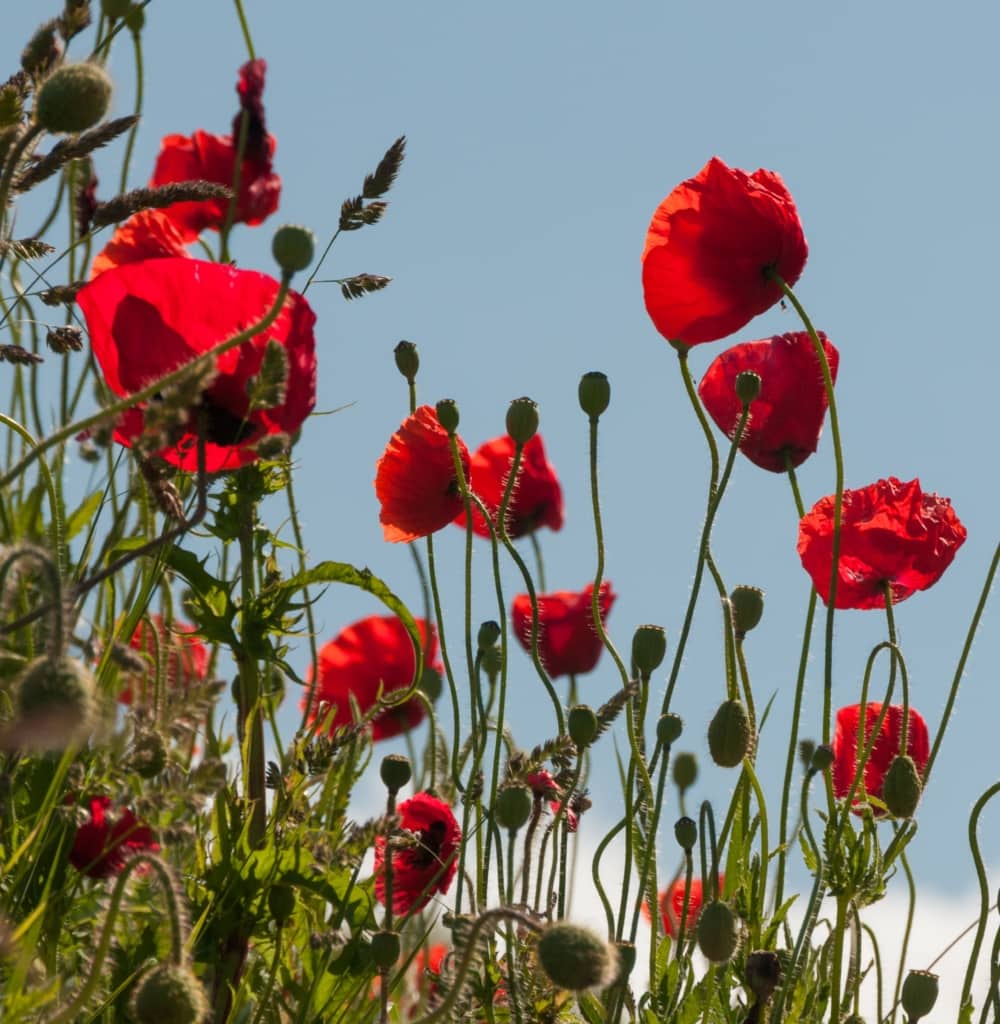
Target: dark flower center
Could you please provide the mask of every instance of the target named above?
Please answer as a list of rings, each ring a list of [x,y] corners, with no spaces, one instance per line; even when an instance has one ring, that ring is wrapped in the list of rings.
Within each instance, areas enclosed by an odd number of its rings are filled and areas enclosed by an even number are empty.
[[[440,851],[445,837],[446,829],[445,823],[439,820],[432,823],[428,829],[417,831],[419,845],[413,851],[413,865],[420,868],[428,868],[440,861]]]

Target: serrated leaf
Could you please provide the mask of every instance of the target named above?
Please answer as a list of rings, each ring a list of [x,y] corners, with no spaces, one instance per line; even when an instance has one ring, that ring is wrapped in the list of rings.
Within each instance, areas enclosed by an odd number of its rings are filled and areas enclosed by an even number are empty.
[[[800,832],[799,837],[799,843],[807,870],[814,875],[818,868],[818,861],[812,849],[805,836],[804,832]]]

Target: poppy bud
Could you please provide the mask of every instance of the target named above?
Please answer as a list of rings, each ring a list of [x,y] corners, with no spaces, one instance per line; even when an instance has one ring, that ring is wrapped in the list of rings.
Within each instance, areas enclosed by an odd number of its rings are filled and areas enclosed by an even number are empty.
[[[499,826],[507,829],[511,832],[515,832],[527,822],[531,814],[533,803],[531,791],[528,787],[522,784],[513,784],[501,788],[498,792],[493,810],[494,819]]]
[[[697,826],[694,820],[686,816],[678,819],[674,827],[675,837],[679,845],[686,851],[692,850],[697,842]]]
[[[102,14],[110,19],[124,18],[131,8],[131,0],[102,0],[101,4]]]
[[[313,262],[315,247],[315,236],[308,228],[298,225],[285,225],[277,229],[272,240],[272,256],[286,275],[291,275],[308,267]]]
[[[150,779],[158,775],[166,765],[167,759],[166,747],[163,739],[157,732],[141,733],[134,741],[132,755],[130,759],[130,767],[143,778]]]
[[[749,717],[745,706],[740,700],[727,700],[721,704],[710,724],[708,732],[708,744],[713,761],[718,765],[724,767],[734,767],[740,764],[751,747],[752,734]]]
[[[578,705],[570,709],[567,717],[568,731],[571,738],[578,749],[582,751],[592,743],[597,734],[599,724],[595,713],[592,708],[587,705]]]
[[[622,941],[616,941],[615,946],[618,956],[618,971],[616,980],[621,981],[627,978],[631,973],[634,968],[637,956],[635,944],[630,942]]]
[[[271,886],[268,892],[268,907],[273,919],[277,924],[282,925],[290,919],[294,911],[296,900],[295,890],[289,885],[279,883]]]
[[[679,715],[668,713],[659,718],[656,729],[657,740],[659,744],[665,747],[669,747],[681,736],[683,729],[683,722]]]
[[[575,991],[604,987],[614,980],[618,967],[618,958],[615,949],[591,930],[565,922],[556,922],[546,927],[538,941],[537,952],[540,965],[547,976],[558,987]]]
[[[583,411],[595,420],[606,410],[610,402],[610,385],[605,374],[593,371],[583,375],[580,382],[578,392],[579,403]]]
[[[430,666],[426,666],[423,671],[419,685],[421,692],[425,694],[432,703],[436,701],[440,696],[442,691],[442,681],[440,673]]]
[[[709,961],[719,964],[728,962],[736,951],[739,935],[738,922],[735,914],[726,903],[717,900],[705,905],[698,920],[696,933],[698,947]]]
[[[738,398],[745,407],[751,404],[759,395],[761,387],[761,377],[753,371],[742,371],[735,378],[735,390]]]
[[[762,1003],[768,1000],[781,979],[781,964],[778,956],[774,951],[766,950],[758,950],[748,954],[745,966],[745,978],[750,989],[756,997],[758,1001]]]
[[[662,662],[666,653],[666,634],[664,628],[656,625],[640,625],[635,631],[632,644],[632,660],[640,673],[645,676],[650,675]]]
[[[391,793],[395,794],[409,782],[412,776],[412,770],[409,758],[401,754],[390,754],[383,758],[380,768],[380,776],[383,783]]]
[[[738,639],[742,639],[745,634],[755,628],[761,620],[764,608],[764,592],[758,588],[747,586],[737,586],[729,596],[732,612],[734,629]]]
[[[416,378],[419,367],[419,357],[416,344],[402,339],[394,348],[394,357],[397,368],[407,381],[412,384]]]
[[[449,434],[454,434],[457,430],[460,420],[458,407],[455,401],[451,399],[446,399],[438,402],[435,407],[438,421],[442,428]]]
[[[492,620],[487,620],[481,624],[478,631],[477,638],[477,646],[480,651],[484,651],[494,647],[501,636],[501,628],[498,623]]]
[[[110,103],[113,82],[104,69],[93,63],[83,62],[59,66],[47,77],[38,90],[35,106],[35,120],[50,133],[77,133],[93,127],[105,116]]]
[[[142,31],[145,23],[145,16],[143,7],[133,3],[131,8],[124,17],[125,24],[132,33],[136,35]]]
[[[674,757],[672,769],[672,776],[674,783],[682,793],[692,786],[697,778],[698,771],[696,758],[693,753],[681,752]]]
[[[157,964],[140,979],[131,1002],[131,1015],[138,1024],[200,1024],[207,1019],[209,1008],[202,986],[188,967],[170,962]]]
[[[939,988],[937,975],[927,971],[911,970],[903,983],[901,995],[901,1003],[910,1023],[913,1024],[931,1012],[937,1000]]]
[[[898,818],[909,818],[913,816],[919,802],[922,790],[919,772],[913,759],[908,755],[897,755],[892,762],[885,776],[882,787],[882,798],[891,814]]]
[[[383,930],[373,934],[371,942],[371,951],[372,959],[378,968],[389,969],[398,961],[400,953],[400,939],[397,932]]]
[[[509,436],[518,444],[526,444],[536,434],[539,423],[538,407],[534,401],[526,397],[522,397],[511,402],[506,417],[506,429]]]
[[[826,771],[833,764],[835,755],[832,746],[824,743],[814,747],[811,754],[810,765],[813,771],[821,772]]]
[[[33,749],[60,749],[83,737],[90,729],[95,711],[93,675],[81,662],[66,656],[53,660],[43,656],[31,662],[24,671],[16,684],[14,702],[17,742]]]

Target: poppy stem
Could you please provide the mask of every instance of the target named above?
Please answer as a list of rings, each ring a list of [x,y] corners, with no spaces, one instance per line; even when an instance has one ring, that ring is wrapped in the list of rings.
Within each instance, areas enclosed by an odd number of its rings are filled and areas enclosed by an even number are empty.
[[[908,898],[906,920],[900,951],[896,982],[893,997],[892,1022],[895,1022],[904,976],[904,972],[913,923],[917,893],[913,875],[904,851],[900,855],[899,859],[903,867],[907,882]],[[897,825],[896,832],[900,831]]]
[[[237,15],[250,60],[254,60],[256,57],[247,19],[243,7],[242,0],[234,0]]]

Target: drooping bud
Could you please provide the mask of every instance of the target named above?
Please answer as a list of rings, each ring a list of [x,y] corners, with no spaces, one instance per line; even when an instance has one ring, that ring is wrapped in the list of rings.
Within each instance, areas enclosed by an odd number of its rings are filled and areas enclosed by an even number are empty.
[[[268,892],[268,907],[274,921],[280,925],[286,923],[292,916],[296,902],[296,895],[293,887],[282,882],[271,886]]]
[[[308,267],[313,261],[315,249],[315,237],[312,231],[302,225],[284,225],[276,230],[272,240],[272,256],[285,274],[291,275]]]
[[[518,444],[526,444],[537,433],[539,422],[538,406],[531,398],[523,397],[511,401],[506,417],[506,429],[509,436]]]
[[[605,374],[593,370],[583,375],[579,384],[578,393],[579,404],[584,412],[593,419],[599,418],[610,404],[610,385]]]
[[[764,608],[764,592],[758,588],[740,585],[734,588],[729,598],[732,610],[734,629],[737,639],[743,639],[746,633],[755,628],[761,620]]]
[[[371,951],[372,959],[377,967],[384,969],[391,968],[398,961],[400,953],[400,940],[398,932],[382,930],[373,934],[371,942]]]
[[[657,742],[665,747],[670,747],[681,736],[683,729],[683,722],[679,715],[668,713],[659,718],[656,729]]]
[[[672,776],[674,783],[682,793],[692,786],[697,779],[698,771],[696,755],[689,752],[680,752],[673,757]]]
[[[409,758],[401,754],[391,754],[384,757],[380,766],[380,776],[383,783],[393,795],[408,784],[412,776],[412,768]]]
[[[207,1019],[209,1007],[203,988],[189,967],[168,962],[156,965],[143,975],[136,988],[131,1003],[132,1018],[139,1024],[200,1024]]]
[[[501,628],[497,622],[493,620],[487,620],[480,625],[477,636],[477,646],[480,651],[484,651],[495,646],[500,638],[501,634]]]
[[[632,660],[640,673],[644,676],[650,676],[659,666],[665,657],[667,643],[665,630],[661,626],[647,624],[638,626],[633,636],[632,649]]]
[[[750,749],[752,733],[748,712],[744,704],[738,700],[727,700],[721,705],[710,723],[708,734],[708,744],[713,761],[718,765],[724,767],[734,767],[741,764]]]
[[[435,407],[438,421],[442,428],[449,434],[453,434],[457,431],[460,419],[457,403],[451,399],[445,399],[438,402]]]
[[[746,406],[753,402],[759,395],[761,387],[761,377],[753,371],[742,371],[736,376],[735,385],[736,394],[741,403]]]
[[[922,791],[920,776],[914,760],[908,755],[897,755],[892,762],[884,778],[882,789],[882,798],[891,814],[898,818],[911,818],[918,806]]]
[[[50,133],[79,133],[96,125],[105,115],[110,104],[112,83],[106,71],[95,63],[82,62],[58,66],[40,86],[35,102],[35,120]]]
[[[705,957],[711,962],[720,964],[728,962],[734,954],[738,944],[739,934],[738,920],[730,907],[719,899],[704,905],[698,920],[696,935],[699,948]]]
[[[697,842],[697,826],[694,820],[686,816],[678,819],[674,827],[675,838],[683,850],[687,851],[691,851]]]
[[[832,746],[824,743],[814,747],[811,757],[811,765],[812,769],[818,772],[823,772],[827,770],[832,766],[834,759],[834,752]]]
[[[910,970],[903,984],[901,994],[901,1003],[910,1024],[915,1024],[918,1020],[931,1012],[937,1000],[939,988],[937,975],[928,971]]]
[[[540,965],[547,976],[558,987],[575,991],[604,988],[614,980],[618,970],[619,960],[616,950],[593,931],[567,922],[555,922],[544,929],[537,945],[537,953]]]
[[[522,827],[528,820],[532,811],[533,801],[531,791],[528,787],[522,784],[513,784],[499,788],[493,810],[494,819],[499,826],[513,832]]]
[[[36,659],[28,665],[16,683],[14,701],[16,743],[27,749],[51,750],[64,748],[87,735],[92,725],[95,712],[94,677],[83,663],[65,656],[54,660],[44,657]]]
[[[406,340],[402,340],[393,348],[396,367],[404,378],[411,384],[415,381],[419,368],[419,356],[416,344]]]
[[[592,743],[598,732],[599,724],[595,713],[592,708],[587,705],[577,705],[570,709],[567,718],[568,733],[580,752],[585,749]]]

